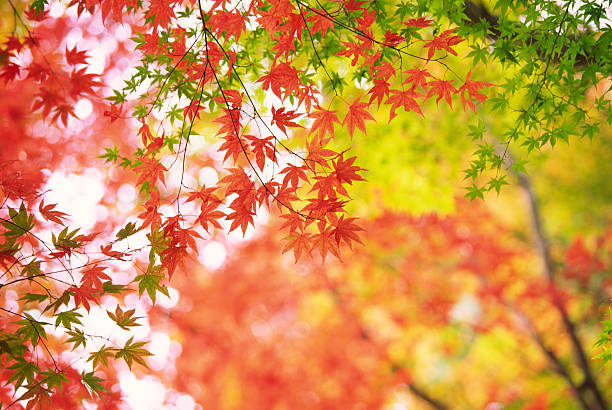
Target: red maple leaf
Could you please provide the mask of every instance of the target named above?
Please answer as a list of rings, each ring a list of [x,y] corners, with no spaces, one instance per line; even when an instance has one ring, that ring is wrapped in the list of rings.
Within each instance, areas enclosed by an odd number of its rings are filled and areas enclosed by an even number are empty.
[[[207,22],[210,30],[220,36],[224,31],[226,40],[233,36],[238,41],[241,35],[246,29],[246,23],[249,19],[238,12],[228,12],[219,10],[214,12]]]
[[[357,242],[363,244],[356,232],[363,230],[362,228],[352,222],[356,220],[356,218],[344,218],[344,215],[342,215],[337,221],[333,222],[334,227],[333,231],[336,242],[338,246],[343,242],[347,245],[352,249],[352,242]]]
[[[201,207],[200,213],[198,217],[198,221],[204,230],[209,234],[209,224],[213,227],[220,229],[222,228],[219,222],[220,219],[226,216],[226,214],[222,212],[217,210],[218,205],[213,203],[208,203],[205,205],[204,203]]]
[[[122,106],[118,107],[118,106],[114,104],[110,106],[110,110],[108,110],[104,111],[104,116],[110,117],[111,122],[113,122],[120,118],[122,114]]]
[[[125,256],[127,256],[127,254],[123,252],[115,251],[112,250],[112,244],[109,244],[105,245],[101,245],[100,248],[101,252],[105,255],[113,259],[124,261],[126,259],[121,259]]]
[[[255,161],[260,170],[263,170],[267,158],[271,160],[271,161],[275,161],[276,157],[276,151],[274,146],[272,142],[274,141],[274,137],[272,136],[264,138],[260,138],[250,135],[244,137],[249,140],[252,151],[255,155]]]
[[[107,268],[99,265],[95,265],[83,271],[83,275],[81,279],[81,285],[84,285],[92,289],[95,289],[102,293],[102,288],[103,284],[102,281],[103,279],[109,281],[111,280],[110,276],[109,276],[104,272]]]
[[[441,50],[443,49],[452,54],[456,56],[457,53],[452,47],[466,40],[461,37],[452,34],[456,28],[454,28],[445,31],[439,35],[434,37],[431,41],[425,44],[423,47],[428,49],[428,59],[432,58],[436,50]]]
[[[291,235],[285,238],[288,242],[283,249],[282,252],[285,253],[293,249],[294,253],[295,262],[297,263],[302,253],[311,254],[312,234],[302,232],[300,233],[295,232]]]
[[[426,17],[421,17],[414,19],[415,18],[410,19],[404,23],[406,26],[420,28],[432,26],[433,20],[425,18]]]
[[[149,187],[151,188],[155,186],[159,179],[165,187],[165,180],[164,173],[169,170],[165,167],[155,159],[151,158],[144,158],[140,160],[142,163],[136,166],[134,169],[139,175],[137,185],[141,185],[145,182],[149,182]]]
[[[63,225],[62,219],[66,219],[68,215],[65,213],[53,209],[58,205],[56,204],[52,204],[44,205],[44,198],[39,205],[39,211],[44,219]]]
[[[406,38],[390,30],[386,30],[388,31],[385,34],[385,38],[384,43],[392,47],[395,47],[401,43],[406,40]]]
[[[282,100],[287,96],[295,93],[299,95],[299,90],[302,83],[298,76],[301,71],[300,71],[293,67],[287,62],[275,65],[271,68],[268,74],[263,76],[256,81],[258,82],[262,82],[262,89],[266,90],[270,88],[275,95]],[[282,95],[281,87],[285,89],[285,96]]]
[[[226,215],[226,219],[232,221],[229,231],[230,233],[237,228],[240,227],[244,235],[249,224],[250,225],[254,226],[254,221],[255,213],[252,206],[248,202],[243,200],[243,198],[239,197],[231,203],[229,207],[234,211]]]
[[[435,99],[437,104],[443,97],[448,104],[452,109],[452,94],[457,93],[456,88],[452,84],[453,80],[433,80],[427,84],[431,87],[426,97],[427,99],[436,94],[439,96]]]
[[[375,85],[368,91],[368,94],[372,94],[368,103],[369,104],[376,100],[378,101],[378,107],[380,107],[383,99],[389,95],[389,89],[390,85],[388,82],[379,80],[374,82]]]
[[[335,238],[335,230],[333,227],[327,226],[317,234],[314,235],[312,249],[318,248],[321,255],[323,261],[325,261],[326,256],[328,251],[339,259],[341,259],[338,243]]]
[[[281,131],[286,134],[286,127],[302,127],[301,125],[291,120],[295,119],[302,115],[301,113],[297,113],[293,110],[285,111],[285,107],[282,107],[277,110],[272,106],[272,114],[273,118],[272,121],[272,125],[276,124]]]
[[[479,92],[479,90],[487,86],[494,86],[494,84],[486,82],[470,80],[471,74],[471,68],[467,75],[464,85],[459,88],[457,92],[458,92],[461,98],[462,104],[465,112],[466,104],[475,112],[475,105],[472,100],[474,99],[482,103],[486,100],[487,96]],[[469,93],[468,94],[468,98],[465,97],[465,92]]]
[[[326,13],[324,11],[317,9],[312,9],[313,12],[308,15],[306,19],[309,23],[313,23],[310,29],[311,34],[313,35],[318,32],[322,33],[321,34],[322,38],[324,38],[327,30],[334,30],[333,19],[326,17]]]
[[[76,45],[70,50],[66,47],[65,55],[67,63],[70,65],[87,64],[87,60],[88,56],[86,51],[77,51]]]
[[[173,9],[173,5],[176,1],[166,0],[150,0],[150,4],[148,9],[145,15],[146,18],[151,18],[153,22],[152,26],[155,28],[158,26],[160,26],[164,28],[169,26],[171,19],[175,17]]]
[[[290,184],[294,187],[298,187],[300,179],[306,182],[309,181],[305,171],[308,169],[304,166],[297,166],[292,164],[288,164],[279,174],[286,174],[283,179],[283,186],[287,186]]]
[[[98,298],[97,294],[100,290],[96,288],[92,288],[91,283],[87,282],[82,284],[78,287],[76,286],[72,286],[67,289],[68,292],[72,292],[74,299],[75,307],[82,305],[89,313],[90,307],[90,301],[91,301],[97,304],[98,302]]]
[[[315,119],[311,127],[310,132],[311,133],[318,131],[321,137],[325,137],[325,134],[329,133],[334,138],[334,123],[340,123],[336,114],[336,111],[326,110],[317,105],[316,110],[308,115],[311,118]]]
[[[314,136],[307,144],[307,150],[308,154],[306,160],[322,166],[326,166],[327,162],[327,158],[337,155],[335,151],[325,148],[328,140],[325,139],[319,135]]]
[[[418,103],[415,98],[423,96],[420,94],[415,92],[413,87],[411,89],[404,91],[392,89],[391,92],[391,97],[389,97],[386,103],[387,104],[391,105],[390,116],[389,121],[390,121],[397,116],[395,110],[400,107],[403,107],[406,112],[413,111],[423,116],[423,114]]]
[[[334,171],[330,174],[336,177],[340,184],[345,184],[352,185],[352,181],[365,181],[365,179],[356,173],[362,171],[366,170],[358,166],[354,165],[354,163],[357,157],[352,157],[344,160],[342,152],[333,163]]]
[[[347,114],[342,124],[343,126],[346,124],[347,129],[352,139],[354,132],[355,128],[357,128],[365,134],[366,133],[365,122],[366,120],[370,120],[375,121],[374,117],[367,111],[368,104],[359,102],[362,97],[358,97],[350,106]]]
[[[409,77],[402,84],[412,83],[413,88],[420,86],[424,89],[427,89],[427,77],[434,77],[425,69],[421,69],[417,67],[405,71],[406,74],[409,74]]]

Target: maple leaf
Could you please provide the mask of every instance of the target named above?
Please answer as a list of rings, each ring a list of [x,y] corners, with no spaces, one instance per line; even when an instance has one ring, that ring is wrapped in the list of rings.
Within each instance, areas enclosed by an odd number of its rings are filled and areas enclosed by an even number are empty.
[[[110,117],[112,123],[113,122],[115,121],[122,116],[122,106],[118,107],[116,107],[118,106],[114,104],[110,106],[110,110],[108,110],[104,111],[104,116]]]
[[[423,114],[418,103],[415,98],[421,97],[422,95],[414,91],[414,87],[406,91],[394,90],[396,89],[391,90],[391,95],[385,104],[391,105],[389,122],[395,117],[397,116],[395,110],[400,107],[403,107],[406,112],[412,111],[416,112],[422,116]]]
[[[88,67],[84,67],[78,70],[74,69],[70,74],[71,96],[75,98],[84,95],[96,95],[96,92],[92,89],[95,87],[101,87],[102,83],[98,81],[99,75],[86,72],[87,68]]]
[[[13,81],[20,75],[21,71],[21,67],[13,62],[10,62],[4,66],[0,72],[0,78],[3,78],[5,85]]]
[[[395,68],[390,62],[386,61],[382,61],[379,65],[375,67],[376,73],[374,77],[374,81],[387,81],[395,75],[397,70]]]
[[[199,111],[203,110],[204,106],[199,98],[193,98],[187,106],[183,110],[183,119],[188,117],[191,122],[196,118],[200,119],[200,115]]]
[[[347,11],[352,12],[354,12],[364,10],[365,13],[365,11],[362,6],[366,2],[364,1],[355,0],[351,0],[347,2],[343,2],[344,7]]]
[[[280,174],[286,174],[283,179],[283,185],[287,187],[290,183],[292,187],[296,187],[299,185],[299,181],[302,180],[305,182],[309,181],[305,171],[309,168],[302,166],[297,166],[292,164],[288,164],[283,170],[281,170]]]
[[[300,232],[302,233],[295,233],[285,238],[288,242],[283,249],[282,252],[285,253],[293,249],[294,253],[295,262],[297,263],[302,253],[307,253],[305,254],[311,255],[311,249],[312,235],[308,233]]]
[[[295,51],[295,40],[293,36],[284,35],[279,38],[276,44],[272,48],[272,50],[276,50],[275,60],[282,56],[284,53],[285,59],[288,59],[290,54]]]
[[[335,238],[335,230],[332,226],[327,226],[318,233],[314,235],[312,242],[312,249],[318,248],[318,249],[323,261],[325,261],[328,252],[332,254],[341,260],[340,252],[339,248],[338,243]]]
[[[394,47],[398,46],[402,42],[406,41],[406,38],[390,30],[387,30],[385,34],[385,38],[384,43],[389,46]]]
[[[428,48],[428,59],[430,60],[433,56],[436,50],[445,50],[456,57],[457,53],[452,47],[466,40],[461,37],[454,35],[452,35],[456,28],[445,30],[445,31],[439,35],[435,36],[430,42],[424,44],[424,48]]]
[[[350,106],[347,114],[342,124],[343,126],[346,124],[347,129],[352,139],[354,132],[355,128],[357,128],[366,134],[365,121],[370,120],[375,121],[374,117],[367,111],[368,104],[360,102],[361,97],[358,97]]]
[[[101,252],[105,255],[113,259],[124,261],[123,257],[128,255],[126,253],[112,250],[112,244],[109,244],[105,245],[101,245],[100,248]]]
[[[318,32],[322,33],[321,34],[322,38],[324,38],[327,30],[334,30],[333,20],[325,17],[326,13],[321,10],[313,8],[311,13],[306,18],[307,22],[312,23],[310,30],[311,34],[313,35]]]
[[[129,369],[130,369],[133,362],[140,364],[145,367],[149,368],[143,358],[144,357],[153,355],[145,349],[141,348],[148,342],[133,342],[133,335],[125,344],[121,349],[116,349],[115,358],[123,358]]]
[[[116,348],[107,347],[105,345],[97,351],[92,352],[89,356],[87,362],[91,361],[93,369],[97,369],[98,365],[103,364],[106,368],[108,365],[108,359],[113,357],[117,350]]]
[[[260,170],[264,169],[266,158],[270,159],[272,161],[276,161],[276,151],[274,146],[272,142],[275,138],[272,136],[264,138],[260,138],[250,135],[244,137],[249,140],[252,151],[255,155],[256,163]]]
[[[389,95],[389,90],[390,84],[385,81],[378,80],[373,83],[375,84],[368,92],[371,96],[368,104],[370,104],[377,99],[378,102],[378,107],[380,107],[383,99]]]
[[[213,227],[219,229],[223,228],[222,227],[219,222],[220,219],[226,216],[226,214],[222,212],[217,210],[217,204],[203,204],[201,208],[200,213],[198,217],[198,221],[205,231],[209,234],[209,224]]]
[[[242,168],[233,168],[228,170],[229,174],[222,178],[219,182],[219,184],[227,184],[226,195],[228,194],[235,193],[239,195],[246,193],[252,193],[255,189],[254,184]]]
[[[420,17],[416,19],[412,18],[405,22],[404,23],[406,26],[418,28],[422,28],[431,26],[433,22],[433,20],[425,18],[426,17]]]
[[[95,265],[83,271],[83,275],[81,281],[81,285],[92,289],[101,292],[103,284],[101,279],[107,280],[111,280],[110,276],[103,272],[108,268],[97,265]]]
[[[74,300],[75,306],[77,307],[82,305],[89,313],[90,307],[89,300],[97,304],[98,302],[98,296],[95,294],[100,292],[100,289],[96,289],[91,287],[91,282],[82,283],[80,287],[72,286],[67,289],[68,292],[72,292]]]
[[[344,45],[343,49],[336,53],[337,56],[345,56],[348,58],[352,57],[351,66],[355,66],[361,56],[365,56],[365,48],[363,43],[345,42],[344,40],[342,43],[343,47]]]
[[[345,183],[351,185],[353,181],[365,181],[364,178],[357,174],[357,172],[366,170],[357,166],[353,165],[357,157],[352,157],[344,160],[342,152],[333,162],[333,168],[334,170],[331,175],[335,177],[341,185]]]
[[[224,37],[227,41],[232,35],[238,41],[241,35],[246,29],[246,23],[249,19],[238,12],[215,11],[209,19],[207,23],[210,30],[220,36],[224,32],[226,33]]]
[[[223,136],[224,140],[223,144],[218,149],[219,152],[226,151],[223,159],[224,163],[228,158],[232,157],[232,161],[236,162],[239,157],[244,154],[248,154],[248,151],[246,147],[246,142],[242,141],[242,137],[238,137],[235,133],[229,133]]]
[[[175,17],[173,9],[173,4],[176,1],[168,0],[150,0],[149,8],[145,14],[145,17],[152,20],[154,28],[158,26],[164,27],[168,27],[170,23],[172,18],[176,18]]]
[[[89,58],[86,51],[78,51],[76,45],[70,50],[66,47],[65,53],[65,57],[68,64],[71,65],[87,64],[87,58]]]
[[[330,134],[334,138],[334,123],[340,123],[336,114],[336,111],[326,110],[317,105],[316,110],[310,113],[308,116],[315,119],[310,129],[310,133],[319,132],[320,137],[325,137],[326,134]]]
[[[359,237],[355,232],[358,231],[362,231],[363,229],[357,225],[352,222],[358,218],[344,218],[343,214],[337,221],[333,223],[334,227],[333,231],[334,237],[338,246],[343,242],[347,244],[351,250],[352,248],[352,242],[357,242],[363,245],[363,243]]]
[[[381,57],[382,55],[380,51],[377,51],[375,54],[368,56],[365,60],[363,65],[368,67],[369,69],[371,79],[372,78],[374,78],[374,67],[375,65]]]
[[[321,134],[317,134],[307,143],[307,150],[308,154],[306,160],[322,166],[326,166],[327,162],[327,158],[337,155],[335,151],[325,148],[328,140],[322,137]]]
[[[169,170],[165,167],[155,159],[151,158],[141,158],[141,164],[137,165],[133,170],[139,174],[137,185],[140,185],[146,182],[148,183],[150,188],[154,187],[159,179],[165,187],[165,182],[164,173]]]
[[[272,114],[273,118],[272,121],[272,125],[276,124],[281,131],[286,134],[286,127],[303,127],[300,125],[292,121],[302,115],[301,113],[297,113],[293,110],[285,111],[285,107],[282,107],[277,110],[272,105]]]
[[[430,87],[429,91],[426,97],[427,99],[436,94],[439,96],[435,99],[437,104],[443,97],[448,104],[452,109],[452,94],[457,92],[456,88],[452,84],[453,80],[434,80],[427,83]]]
[[[61,225],[63,225],[62,219],[66,219],[68,215],[65,213],[53,209],[58,205],[56,204],[52,204],[44,205],[44,198],[39,205],[39,211],[43,218],[49,221],[51,221]]]
[[[304,217],[293,211],[288,212],[290,213],[280,215],[280,217],[286,220],[280,229],[284,229],[289,228],[290,235],[297,231],[302,232],[304,227]]]
[[[213,193],[219,189],[216,187],[208,188],[204,184],[199,191],[192,191],[189,195],[186,202],[190,202],[198,199],[202,202],[202,206],[207,205],[212,202],[214,204],[219,204],[222,202],[220,198]]]
[[[137,319],[141,319],[143,317],[134,317],[135,309],[132,309],[124,311],[117,305],[114,313],[107,310],[107,315],[121,328],[128,331],[130,327],[142,326],[136,322]]]
[[[406,74],[409,74],[409,77],[402,84],[412,83],[413,88],[420,86],[424,89],[427,89],[427,77],[434,77],[425,69],[421,69],[417,67],[405,71]]]
[[[475,105],[472,100],[474,99],[482,103],[486,100],[487,96],[479,92],[479,90],[487,86],[494,86],[494,84],[486,82],[470,80],[471,74],[471,68],[468,73],[464,84],[459,88],[457,92],[460,96],[464,110],[464,112],[466,108],[466,104],[475,112]],[[468,95],[466,99],[465,95],[466,91]]]
[[[59,118],[64,125],[67,126],[69,116],[71,116],[78,119],[78,118],[74,111],[74,106],[70,104],[60,104],[54,107],[54,113],[51,119],[53,121],[57,121]]]
[[[254,219],[255,213],[252,208],[248,201],[244,201],[239,197],[230,204],[230,207],[234,212],[227,214],[226,219],[232,221],[229,231],[230,232],[240,227],[241,229],[244,236],[249,225],[254,226]]]
[[[275,95],[282,100],[287,96],[294,93],[299,94],[299,90],[302,83],[298,76],[301,71],[297,70],[296,68],[292,67],[290,63],[287,62],[276,65],[272,67],[267,75],[261,77],[256,81],[262,83],[262,89],[267,90],[270,88]],[[285,88],[285,94],[283,97],[281,88]]]
[[[160,256],[162,260],[161,267],[167,269],[168,275],[171,278],[179,264],[184,266],[184,261],[189,255],[187,251],[185,246],[178,246],[169,246],[160,253]]]

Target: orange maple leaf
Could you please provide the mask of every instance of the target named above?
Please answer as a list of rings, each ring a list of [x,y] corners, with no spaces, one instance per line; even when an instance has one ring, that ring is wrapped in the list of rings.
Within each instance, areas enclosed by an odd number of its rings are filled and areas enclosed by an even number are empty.
[[[357,128],[365,134],[366,133],[365,122],[366,120],[370,120],[375,121],[374,117],[367,111],[368,104],[359,102],[362,97],[358,97],[350,106],[347,114],[342,124],[343,126],[346,124],[347,129],[352,139],[354,132],[355,128]]]

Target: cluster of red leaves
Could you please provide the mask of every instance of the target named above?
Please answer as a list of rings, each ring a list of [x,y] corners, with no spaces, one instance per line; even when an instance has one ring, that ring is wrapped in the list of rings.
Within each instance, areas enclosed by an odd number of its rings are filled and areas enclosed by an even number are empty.
[[[340,258],[341,245],[351,246],[360,240],[354,218],[344,217],[344,206],[350,198],[347,186],[364,179],[359,173],[365,170],[354,164],[356,159],[329,147],[337,126],[342,126],[352,138],[356,130],[366,133],[366,122],[375,120],[369,111],[373,103],[390,105],[390,119],[395,117],[399,108],[423,115],[420,104],[430,98],[443,99],[452,107],[452,95],[460,95],[463,106],[475,109],[474,100],[482,102],[486,96],[480,91],[491,84],[470,80],[471,71],[461,87],[455,88],[453,81],[437,77],[425,65],[401,71],[382,52],[385,47],[396,49],[410,40],[398,32],[387,30],[384,42],[375,39],[376,11],[368,9],[364,2],[350,2],[343,5],[347,10],[358,15],[351,36],[337,56],[368,67],[373,85],[366,94],[346,103],[344,112],[321,107],[319,91],[294,60],[297,45],[304,37],[323,36],[342,27],[326,10],[312,7],[304,3],[280,0],[267,3],[252,1],[241,9],[226,10],[226,1],[218,1],[202,10],[202,3],[196,3],[202,23],[202,43],[196,51],[186,45],[187,31],[176,24],[175,0],[153,1],[145,14],[148,30],[142,30],[143,42],[139,49],[150,58],[172,58],[172,72],[180,72],[183,78],[194,85],[195,95],[182,111],[186,123],[193,122],[207,108],[200,102],[205,89],[216,89],[217,123],[223,161],[232,163],[226,168],[227,173],[216,186],[187,193],[186,201],[196,203],[201,211],[193,221],[182,219],[182,228],[195,238],[197,225],[207,231],[220,228],[224,220],[229,222],[229,230],[240,229],[244,234],[249,226],[253,226],[259,208],[272,202],[280,209],[287,233],[285,251],[293,250],[296,259],[317,249],[324,260],[328,252]],[[272,120],[267,124],[254,107],[244,107],[254,102],[246,89],[224,88],[220,80],[234,76],[244,86],[241,74],[236,71],[237,55],[235,45],[247,30],[247,21],[255,19],[273,41],[274,61],[256,80],[264,91],[269,91],[283,103],[292,99],[295,109],[271,107]],[[164,175],[168,171],[160,156],[165,137],[153,137],[143,118],[140,133],[145,150],[134,169],[138,174],[137,184],[149,192],[156,191],[158,182],[165,184]],[[464,40],[449,29],[422,43],[427,56],[416,60],[424,65],[441,52],[457,55],[454,47]],[[146,211],[140,214],[142,228],[150,226],[152,232],[167,223],[159,208],[163,203],[156,192],[145,205]],[[307,129],[304,156],[289,150],[290,160],[286,164],[283,137],[274,134],[273,127],[290,138],[307,123],[312,123]],[[101,1],[103,18],[121,19],[123,13],[134,4]],[[403,22],[413,31],[428,28],[434,22],[421,17]],[[94,4],[85,0],[75,0],[80,12],[91,9]],[[121,116],[122,109],[113,104],[107,114],[114,120]],[[173,258],[164,258],[163,265],[173,272],[176,265]],[[166,33],[167,41],[159,41],[158,30]],[[279,169],[273,177],[265,176],[270,169]],[[248,129],[256,121],[258,133]],[[254,118],[246,114],[249,108],[255,111]],[[402,88],[393,88],[398,82]]]

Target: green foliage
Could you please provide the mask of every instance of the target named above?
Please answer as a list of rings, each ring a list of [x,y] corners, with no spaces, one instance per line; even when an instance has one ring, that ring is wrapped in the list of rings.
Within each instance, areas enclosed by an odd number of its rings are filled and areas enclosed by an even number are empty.
[[[109,391],[102,385],[103,379],[99,377],[95,376],[94,372],[88,372],[82,371],[81,375],[83,383],[92,397],[95,395],[100,396],[101,393]]]
[[[152,354],[146,350],[142,348],[147,342],[133,342],[133,336],[125,344],[123,348],[117,350],[115,356],[117,358],[122,358],[131,370],[131,365],[135,362],[145,367],[148,367],[146,363],[143,358]]]

